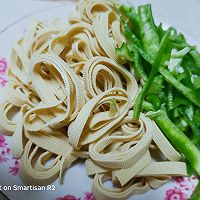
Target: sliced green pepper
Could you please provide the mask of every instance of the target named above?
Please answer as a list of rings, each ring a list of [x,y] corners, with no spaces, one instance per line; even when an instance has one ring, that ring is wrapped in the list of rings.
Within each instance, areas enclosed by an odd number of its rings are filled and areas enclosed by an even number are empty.
[[[142,42],[144,48],[146,52],[151,55],[152,58],[155,58],[158,50],[159,48],[160,41],[153,18],[152,14],[151,5],[149,4],[141,6],[138,7],[138,12],[140,31],[140,38]]]
[[[200,153],[198,149],[197,148],[187,136],[178,128],[175,125],[168,117],[165,111],[162,110],[158,112],[157,113],[153,118],[166,136],[177,150],[182,153],[196,171],[199,175],[200,173]]]
[[[151,86],[152,83],[159,69],[160,65],[162,65],[162,55],[163,55],[169,39],[170,33],[170,31],[168,31],[165,35],[162,40],[153,65],[151,71],[150,75],[144,86],[142,90],[137,97],[134,108],[134,117],[133,115],[134,120],[138,120],[140,113],[142,105],[142,103],[146,94],[146,93]]]
[[[198,93],[193,90],[185,86],[177,80],[173,76],[168,70],[163,67],[160,67],[159,71],[163,76],[167,82],[171,84],[182,94],[192,102],[198,106],[200,107],[200,99]]]

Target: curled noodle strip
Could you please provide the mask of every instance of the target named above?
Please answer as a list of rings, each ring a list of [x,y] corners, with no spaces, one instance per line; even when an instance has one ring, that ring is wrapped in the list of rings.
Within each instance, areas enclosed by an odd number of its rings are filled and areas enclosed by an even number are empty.
[[[123,187],[117,188],[107,188],[102,184],[106,181],[111,179],[111,176],[108,174],[96,174],[94,178],[94,180],[92,188],[92,192],[97,199],[111,200],[115,200],[117,199],[121,200],[125,200],[132,196],[134,194],[142,194],[146,192],[150,189],[148,182],[146,182],[144,178],[136,178],[132,180],[128,184]]]
[[[91,145],[90,146],[89,150],[90,156],[94,162],[101,166],[109,168],[127,168],[131,166],[139,160],[146,152],[149,147],[150,144],[152,139],[151,121],[142,115],[140,118],[140,125],[139,129],[135,131],[135,134],[131,135],[113,135],[103,138],[96,143]],[[106,147],[114,143],[121,143],[122,141],[122,145],[119,146],[119,150],[115,152],[107,152],[103,154],[104,150]],[[126,120],[126,117],[123,119]]]
[[[72,23],[70,27],[65,31],[60,34],[60,35],[53,39],[50,45],[49,51],[57,55],[67,62],[73,64],[83,62],[95,56],[107,56],[117,61],[120,61],[118,57],[115,52],[115,47],[120,46],[124,41],[124,37],[122,33],[121,26],[118,17],[112,8],[113,6],[113,2],[103,1],[82,1],[77,8],[76,15],[80,17],[80,19],[71,19]],[[104,3],[109,3],[107,5]]]
[[[114,9],[115,6],[119,5],[119,2],[117,1],[104,0],[100,1],[96,0],[91,1],[89,0],[80,0],[77,7],[77,12],[81,14],[79,15],[82,19],[83,20],[89,23],[92,23],[96,17],[98,13],[102,13],[107,12],[113,13],[117,16]]]
[[[98,49],[95,48],[94,36],[93,30],[91,25],[85,22],[81,22],[70,26],[67,30],[62,33],[57,37],[53,39],[51,45],[50,43],[49,51],[54,54],[58,55],[60,57],[64,60],[70,63],[74,63],[84,61],[92,57],[93,53],[99,55],[101,55],[98,50]]]
[[[64,62],[58,57],[49,54],[38,56],[33,59],[31,63],[31,71],[30,75],[35,92],[39,95],[42,101],[40,104],[27,112],[24,117],[24,122],[26,130],[33,131],[38,131],[43,129],[49,126],[54,127],[58,127],[60,128],[67,125],[70,121],[74,119],[85,103],[85,99],[83,93],[84,91],[83,86],[74,71]]]
[[[115,61],[113,59],[105,57],[94,57],[86,62],[83,68],[83,79],[87,94],[90,98],[92,98],[99,94],[100,94],[105,91],[114,87],[120,87],[125,89],[130,95],[129,97],[131,101],[131,107],[133,104],[133,102],[138,92],[138,88],[137,83],[133,76],[126,70]]]
[[[177,152],[166,139],[157,126],[156,128],[154,123],[142,114],[140,117],[140,123],[134,122],[132,118],[133,112],[129,111],[128,115],[124,117],[116,131],[110,136],[101,139],[95,143],[90,145],[89,149],[90,157],[86,162],[86,168],[89,175],[95,175],[96,181],[94,179],[93,187],[93,191],[97,199],[119,199],[126,199],[134,194],[138,194],[138,190],[133,186],[128,185],[137,178],[145,177],[142,179],[149,188],[157,188],[169,180],[171,176],[187,175],[186,164],[182,162],[170,162],[164,161],[157,162],[152,159],[148,150],[153,139],[164,154],[170,159],[174,161],[180,159],[180,155]],[[120,183],[120,190],[113,190],[107,189],[103,186],[104,178],[102,178],[108,174],[110,174],[111,180],[115,183]],[[145,131],[144,127],[151,127],[151,129]],[[131,189],[124,192],[124,188],[127,188]],[[163,145],[167,145],[164,148]]]
[[[125,116],[128,111],[130,104],[126,91],[120,88],[112,88],[95,97],[86,104],[82,109],[75,120],[69,127],[68,132],[70,144],[76,149],[80,149],[82,146],[90,143],[97,140],[101,137],[108,134],[114,130],[117,123]],[[117,99],[115,100],[119,102],[118,105],[118,111],[117,115],[111,116],[110,117],[109,111],[104,111],[98,112],[93,114],[95,108],[101,106],[101,107],[106,106],[107,103],[109,107],[110,101],[113,99]],[[103,121],[101,120],[104,119]],[[89,120],[89,125],[88,123]]]
[[[113,17],[114,17],[112,14],[108,13],[104,13],[100,14],[95,18],[93,22],[94,32],[96,37],[102,48],[106,53],[107,56],[117,61],[119,61],[119,57],[118,56],[115,52],[116,45],[114,39],[114,38],[109,36],[109,31],[108,27],[109,25],[109,21],[113,21],[114,21]],[[110,22],[112,23],[114,22]]]
[[[53,20],[53,21],[46,24],[45,24],[41,22],[37,21],[30,25],[30,26],[26,31],[24,37],[15,44],[12,51],[11,58],[11,68],[9,68],[9,72],[8,75],[14,79],[24,84],[24,85],[28,85],[29,83],[29,66],[30,60],[33,55],[37,53],[38,54],[46,52],[50,41],[56,35],[62,30],[64,26],[63,25],[59,20]]]
[[[9,81],[7,85],[5,86],[4,91],[4,99],[9,102],[18,107],[22,107],[23,105],[27,104],[32,107],[36,106],[41,100],[40,99],[37,94],[26,87],[27,86],[22,85],[18,82],[13,81]]]
[[[57,148],[58,149],[54,144],[55,141],[56,141],[54,137],[53,139],[54,139],[53,143],[51,143],[47,142],[42,145],[44,146],[45,144],[45,149],[50,149],[50,151],[46,151],[42,153],[39,151],[40,147],[36,144],[36,146],[30,139],[27,143],[25,147],[23,155],[21,159],[21,163],[20,172],[22,178],[25,183],[29,185],[32,185],[37,183],[37,185],[44,185],[48,184],[52,182],[58,177],[59,173],[62,173],[63,169],[70,166],[70,164],[76,160],[76,157],[71,154],[72,152],[72,148],[68,147],[64,148],[62,152],[53,151],[52,148],[53,146]],[[53,160],[50,166],[45,166],[46,162],[51,158],[53,158]],[[62,145],[62,143],[57,142],[59,143],[55,143],[56,144]],[[32,151],[31,148],[35,148]],[[37,158],[35,162],[35,157]]]
[[[0,125],[0,132],[1,134],[12,135],[15,130],[17,126],[16,120],[15,122],[12,118],[11,120],[8,115],[10,111],[14,108],[16,108],[16,106],[7,101],[5,101],[0,104],[0,113],[1,111],[0,120],[1,124]]]

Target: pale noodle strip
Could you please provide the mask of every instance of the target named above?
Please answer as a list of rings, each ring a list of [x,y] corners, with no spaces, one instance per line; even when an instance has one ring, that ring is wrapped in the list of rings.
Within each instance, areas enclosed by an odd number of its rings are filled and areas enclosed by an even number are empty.
[[[118,199],[121,200],[125,200],[127,199],[134,194],[142,194],[148,191],[150,188],[149,184],[142,178],[138,179],[134,179],[126,185],[123,187],[118,188],[114,189],[115,188],[110,189],[106,188],[103,184],[106,180],[111,180],[111,176],[108,174],[96,174],[94,178],[94,180],[92,188],[92,192],[97,200],[103,199],[106,200],[114,200]]]
[[[160,187],[164,184],[170,180],[171,176],[165,176],[161,175],[157,177],[147,177],[146,179],[149,185],[152,189],[156,189]]]
[[[118,168],[127,168],[131,166],[135,163],[143,156],[144,156],[152,140],[152,135],[151,124],[150,126],[151,121],[142,115],[140,118],[140,127],[137,131],[138,139],[133,133],[133,136],[131,135],[110,136],[103,138],[100,140],[95,144],[90,145],[89,151],[90,155],[90,156],[95,162],[101,166],[115,169]],[[111,153],[108,153],[102,154],[103,150],[109,145],[115,143],[124,142],[125,144],[129,141],[133,141],[135,142],[128,143],[128,145],[124,147],[123,151],[119,151]]]
[[[124,169],[116,170],[112,172],[112,178],[113,180],[117,179],[120,183],[122,187],[123,186],[134,177],[142,170],[150,164],[152,160],[151,161],[151,157],[149,151],[142,156],[143,157],[139,159],[138,162],[137,162],[129,168],[128,169]]]
[[[130,103],[127,94],[124,89],[118,88],[112,88],[95,97],[84,106],[75,120],[69,127],[68,132],[70,144],[76,149],[80,149],[82,146],[90,143],[95,141],[99,138],[106,134],[113,131],[115,129],[115,125],[125,116],[128,111]],[[108,115],[108,113],[104,112],[104,118],[103,116],[104,121],[102,121],[102,116],[96,121],[96,125],[97,124],[101,122],[102,123],[106,125],[99,129],[100,130],[96,130],[92,131],[93,127],[91,127],[89,131],[87,126],[85,129],[85,126],[88,122],[88,118],[92,118],[91,114],[95,107],[96,107],[100,104],[104,104],[109,103],[110,99],[115,99],[120,102],[118,106],[119,106],[119,113],[117,117],[112,117],[111,119]],[[81,135],[84,135],[87,134],[87,138],[81,140]],[[95,114],[92,116],[95,117]]]
[[[152,123],[153,129],[153,139],[155,143],[156,143],[158,147],[167,158],[171,161],[177,161],[181,159],[181,157],[180,153],[177,152],[170,143],[167,139],[163,134],[159,128],[156,124],[155,122]]]
[[[12,108],[16,108],[17,107],[12,104],[6,101],[5,101],[0,104],[0,114],[1,112],[0,119],[0,131],[2,134],[11,135],[12,135],[15,130],[17,127],[17,126],[16,122],[15,122],[8,118],[8,114],[9,112]]]
[[[106,90],[110,89],[114,87],[119,87],[123,88],[123,85],[126,85],[125,90],[130,94],[129,98],[131,99],[131,106],[133,105],[134,101],[135,98],[138,92],[138,88],[137,83],[133,76],[125,69],[112,59],[105,57],[94,57],[86,62],[83,68],[83,77],[84,83],[87,93],[90,98],[92,98],[99,94],[100,94]],[[123,76],[123,80],[126,82],[122,82],[122,78]],[[102,86],[98,86],[98,84],[100,85]]]
[[[11,141],[11,148],[13,156],[17,158],[21,158],[21,157],[23,153],[24,148],[23,141],[24,128],[23,125],[23,113],[19,113],[17,126],[15,132],[13,134]]]

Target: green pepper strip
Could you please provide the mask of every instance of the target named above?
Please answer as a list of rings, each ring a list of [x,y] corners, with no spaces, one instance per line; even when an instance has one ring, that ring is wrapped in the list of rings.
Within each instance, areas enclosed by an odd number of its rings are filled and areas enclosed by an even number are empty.
[[[195,169],[198,174],[199,176],[200,174],[200,152],[198,149],[186,135],[178,128],[174,125],[168,117],[165,111],[161,111],[154,119],[166,136],[177,150],[183,154],[189,162],[194,169]],[[198,185],[190,200],[200,200],[200,182],[199,180]]]
[[[129,7],[124,4],[122,4],[119,9],[129,20],[131,23],[134,29],[134,31],[136,34],[136,35],[140,34],[138,33],[139,29],[139,23],[137,14],[134,8],[135,7]]]
[[[159,110],[161,105],[161,101],[159,97],[157,96],[159,95],[153,94],[149,94],[151,95],[147,95],[146,98],[147,101],[153,104],[155,109],[158,110]]]
[[[139,53],[137,50],[134,50],[133,54],[129,49],[125,43],[124,42],[120,48],[116,48],[115,51],[121,58],[126,60],[131,61],[130,63],[131,67],[133,67],[137,75],[145,81],[147,80],[147,76],[142,67],[142,66]],[[134,67],[133,65],[132,61],[134,61]]]
[[[200,68],[200,53],[198,51],[194,49],[195,50],[190,51],[190,53],[193,58],[195,62],[197,67]]]
[[[133,61],[133,55],[130,51],[125,43],[123,43],[120,48],[116,48],[115,50],[116,54],[120,56],[122,58],[129,61]]]
[[[197,95],[195,91],[185,86],[177,80],[173,76],[168,70],[163,67],[161,67],[160,66],[159,71],[163,76],[168,83],[170,83],[182,94],[192,102],[198,106],[199,108],[200,106],[200,99],[198,95]]]
[[[168,90],[167,99],[168,106],[167,104],[168,108],[168,111],[172,110],[174,106],[173,100],[174,101],[173,87],[170,83]]]
[[[143,69],[140,58],[139,52],[138,51],[134,51],[133,59],[134,61],[135,66],[135,70],[139,77],[145,81],[147,81],[148,78],[146,74]]]
[[[199,176],[200,174],[200,152],[198,149],[186,135],[169,119],[166,112],[163,110],[161,110],[155,114],[156,115],[152,117],[161,129],[162,131],[171,142],[176,149],[183,154],[190,163],[193,168],[195,169]]]
[[[200,107],[200,98],[198,98],[198,95],[191,89],[185,86],[174,78],[169,71],[168,71],[162,67],[160,67],[159,71],[164,77],[166,81],[170,83],[181,93],[192,102],[198,106]],[[136,37],[131,31],[126,23],[124,23],[124,27],[126,32],[127,39],[129,43],[129,49],[132,51],[136,49],[138,50],[142,57],[150,63],[152,64],[153,62],[151,58],[144,51],[141,46],[140,42]]]
[[[156,30],[156,28],[152,14],[151,5],[149,4],[145,5],[143,5],[138,7],[138,14],[140,30],[140,37],[142,41],[143,46],[146,52],[147,52],[153,57],[151,58],[155,58],[159,47],[159,43],[160,43],[158,34]]]
[[[132,34],[132,32],[128,26],[128,25],[121,16],[121,21],[124,27],[126,40],[127,40],[128,48],[131,50],[129,51],[135,52],[137,50],[140,54],[147,62],[152,63],[153,63],[153,59],[144,51],[142,45],[140,41],[136,36],[133,32]]]
[[[143,101],[143,102],[142,106],[144,110],[151,111],[156,111],[154,106],[150,103],[146,101]]]
[[[158,112],[152,117],[161,129],[162,131],[170,141],[176,149],[184,155],[186,159],[190,164],[193,169],[200,175],[200,152],[193,142],[171,121],[164,110],[162,110]],[[192,196],[189,200],[200,200],[200,181],[199,181],[196,189]],[[143,103],[143,108],[147,111],[155,111],[155,110],[154,106],[150,103],[145,101]]]
[[[136,120],[138,120],[139,116],[141,111],[142,103],[146,94],[146,93],[151,86],[154,79],[158,71],[162,61],[162,55],[163,55],[169,39],[170,33],[170,29],[165,35],[162,40],[153,65],[151,71],[150,75],[144,86],[142,90],[137,97],[135,104],[134,111],[133,119]]]
[[[196,123],[191,120],[188,115],[189,114],[187,110],[182,108],[179,108],[179,111],[183,118],[189,125],[191,129],[193,134],[193,138],[192,141],[194,141],[199,138],[200,136],[200,130],[196,124]],[[194,142],[192,143],[196,144]],[[199,146],[198,143],[197,146]]]
[[[197,172],[200,176],[200,153],[198,149],[197,148],[187,136],[174,125],[168,117],[165,111],[160,111],[158,115],[155,118],[156,123],[158,124],[161,129],[165,134],[171,142],[186,158]]]

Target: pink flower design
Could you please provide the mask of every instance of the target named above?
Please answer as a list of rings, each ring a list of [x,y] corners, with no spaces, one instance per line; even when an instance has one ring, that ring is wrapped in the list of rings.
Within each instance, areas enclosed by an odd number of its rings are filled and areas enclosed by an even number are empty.
[[[174,189],[169,189],[166,193],[166,195],[165,200],[187,200],[187,194],[183,193],[179,188],[172,188]]]
[[[63,197],[59,197],[55,199],[57,200],[79,200],[82,198],[76,198],[75,196],[71,195],[67,195]]]
[[[185,182],[185,180],[183,176],[179,177],[174,177],[173,179],[176,183],[180,183]]]
[[[172,180],[174,180],[178,186],[182,187],[186,187],[187,185],[187,178],[183,177],[176,177]]]
[[[7,162],[9,160],[6,156],[6,152],[4,151],[2,151],[0,157],[0,163]]]
[[[190,176],[192,177],[177,177],[173,179],[176,184],[177,187],[176,188],[178,187],[180,190],[189,196],[190,196],[195,189],[197,184],[198,180],[195,176]]]
[[[0,86],[3,87],[6,85],[7,81],[6,79],[0,76]]]
[[[198,180],[197,179],[197,177],[193,176],[189,177],[188,176],[188,181],[191,182]]]
[[[20,161],[16,160],[14,166],[9,168],[10,169],[9,172],[11,174],[14,176],[17,176],[19,172],[19,162]]]
[[[6,150],[7,154],[10,154],[10,148],[7,148]]]
[[[86,192],[85,195],[84,200],[96,200],[96,198],[94,197],[92,193],[88,192]]]
[[[5,153],[6,154],[10,154],[10,148],[6,145],[8,145],[6,142],[6,140],[4,136],[2,135],[0,135],[0,148],[2,148],[2,149]]]
[[[0,74],[5,75],[6,71],[8,67],[8,66],[7,62],[5,58],[1,58],[0,61]]]
[[[5,137],[2,135],[0,135],[0,146],[1,148],[6,147],[7,144],[6,141]]]

